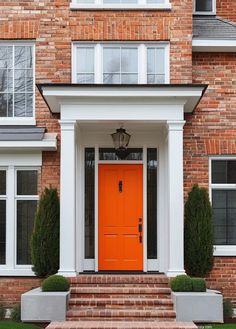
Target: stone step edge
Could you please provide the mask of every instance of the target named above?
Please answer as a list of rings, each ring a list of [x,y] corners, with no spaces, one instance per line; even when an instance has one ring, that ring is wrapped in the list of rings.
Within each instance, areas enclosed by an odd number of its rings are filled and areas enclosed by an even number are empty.
[[[192,322],[158,322],[138,321],[132,322],[134,321],[109,321],[111,322],[105,321],[70,321],[66,322],[53,322],[46,327],[46,329],[197,329],[197,326]]]

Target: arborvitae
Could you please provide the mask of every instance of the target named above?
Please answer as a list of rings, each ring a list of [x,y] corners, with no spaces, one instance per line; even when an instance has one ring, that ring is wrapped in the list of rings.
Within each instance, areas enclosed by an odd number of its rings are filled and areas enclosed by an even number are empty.
[[[213,264],[213,233],[212,212],[212,208],[209,199],[208,191],[204,188],[199,188],[198,185],[194,185],[191,191],[188,196],[188,199],[185,205],[185,230],[184,234],[185,238],[185,265],[186,271],[189,275],[193,276],[204,277],[207,273],[211,271]]]
[[[50,188],[45,188],[44,192],[41,197],[39,203],[35,219],[34,229],[31,240],[31,253],[33,268],[33,270],[37,276],[43,277],[57,273],[59,266],[59,226],[60,210],[58,194],[56,189]]]

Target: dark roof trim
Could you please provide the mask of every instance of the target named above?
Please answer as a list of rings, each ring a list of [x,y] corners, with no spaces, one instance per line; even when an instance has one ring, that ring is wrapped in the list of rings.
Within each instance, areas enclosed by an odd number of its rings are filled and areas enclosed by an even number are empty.
[[[34,126],[1,126],[0,129],[0,141],[39,141],[43,140],[46,130],[47,129]]]

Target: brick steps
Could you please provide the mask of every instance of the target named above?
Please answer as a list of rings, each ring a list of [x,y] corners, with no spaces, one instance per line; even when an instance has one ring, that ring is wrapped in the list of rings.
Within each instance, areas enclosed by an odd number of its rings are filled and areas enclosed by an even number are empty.
[[[110,308],[121,308],[134,307],[138,309],[141,308],[145,309],[152,308],[154,305],[156,309],[173,309],[173,303],[170,299],[166,298],[162,299],[153,299],[149,298],[148,300],[145,298],[125,298],[127,299],[118,298],[112,297],[114,298],[93,298],[95,299],[87,298],[71,298],[69,304],[71,309],[79,307],[81,308],[85,307]]]
[[[125,286],[127,287],[118,287],[114,285],[113,287],[108,286],[108,287],[96,287],[91,286],[73,287],[71,289],[71,294],[72,296],[78,294],[82,295],[83,294],[98,295],[102,295],[106,294],[111,295],[122,295],[126,294],[139,295],[145,294],[143,295],[150,295],[154,296],[159,297],[162,295],[168,295],[171,293],[171,289],[167,287],[144,287],[140,286],[132,287]]]
[[[67,313],[67,320],[72,322],[77,321],[102,321],[106,322],[110,321],[125,322],[129,321],[136,322],[142,321],[146,323],[151,321],[160,322],[175,322],[176,315],[173,309],[173,303],[171,299],[171,290],[168,285],[168,278],[163,275],[153,274],[149,275],[141,274],[121,275],[105,274],[103,275],[81,275],[75,278],[71,278],[71,291],[69,305],[69,310]]]
[[[130,321],[123,322],[119,321],[112,321],[108,322],[104,321],[83,321],[73,322],[67,321],[69,322],[52,322],[46,329],[197,329],[197,326],[192,323],[170,322],[157,322],[145,321],[137,322],[139,321],[134,322]]]
[[[118,319],[127,320],[131,317],[133,320],[137,320],[140,318],[147,318],[158,321],[167,318],[168,320],[173,319],[175,320],[176,315],[173,310],[158,310],[154,308],[146,310],[147,309],[103,309],[96,309],[98,308],[90,309],[86,309],[82,309],[70,310],[67,313],[67,320],[79,320],[77,319],[83,320],[83,318],[89,318],[94,319],[92,318],[100,319],[98,318]]]
[[[151,283],[156,284],[168,284],[168,279],[165,275],[155,274],[132,274],[124,275],[126,274],[121,275],[111,274],[98,274],[96,275],[80,275],[77,277],[70,278],[70,282],[72,286],[75,284],[112,284],[113,287],[115,283],[116,284],[147,284]]]

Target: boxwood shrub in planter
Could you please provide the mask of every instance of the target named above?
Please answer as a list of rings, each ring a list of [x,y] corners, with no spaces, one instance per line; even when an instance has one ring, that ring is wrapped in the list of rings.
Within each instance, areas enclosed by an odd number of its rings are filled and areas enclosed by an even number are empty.
[[[200,278],[191,278],[192,284],[192,291],[195,292],[206,292],[206,281],[204,279]]]
[[[68,291],[70,287],[70,284],[68,280],[64,277],[60,275],[53,275],[49,277],[42,282],[42,286],[41,287],[43,292],[59,292]]]
[[[186,275],[178,275],[180,276],[176,276],[173,280],[172,278],[170,285],[171,283],[171,289],[176,292],[188,292],[192,291],[192,281],[190,277]]]
[[[223,322],[223,309],[222,296],[219,292],[208,290],[206,292],[206,283],[204,279],[200,278],[192,278],[186,275],[181,275],[171,280],[170,284],[172,289],[172,298],[174,303],[174,307],[176,312],[176,320],[186,322],[190,321],[199,322]]]
[[[70,284],[67,278],[60,275],[52,275],[43,281],[41,288],[37,288],[25,293],[21,295],[22,308],[21,317],[23,322],[40,322],[61,321],[65,321],[66,317],[66,313],[68,309]]]

